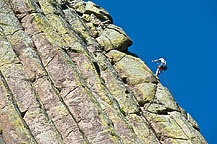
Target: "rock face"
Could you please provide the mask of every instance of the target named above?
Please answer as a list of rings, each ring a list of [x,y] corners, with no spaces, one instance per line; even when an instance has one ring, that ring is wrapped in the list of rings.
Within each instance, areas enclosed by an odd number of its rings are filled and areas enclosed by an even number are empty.
[[[72,144],[111,144],[115,143],[124,144],[168,144],[172,143],[195,144],[206,144],[207,142],[200,133],[198,125],[189,114],[184,111],[174,100],[168,89],[162,86],[145,63],[138,58],[128,54],[127,49],[132,43],[130,39],[122,29],[112,24],[112,19],[108,12],[102,8],[91,2],[85,2],[81,0],[0,0],[0,116],[0,143],[13,144],[19,144],[23,143],[32,144],[55,144],[59,143]]]

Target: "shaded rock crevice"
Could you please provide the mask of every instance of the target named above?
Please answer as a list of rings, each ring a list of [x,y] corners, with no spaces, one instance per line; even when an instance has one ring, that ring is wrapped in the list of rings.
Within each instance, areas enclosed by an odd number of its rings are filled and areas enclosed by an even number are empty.
[[[28,125],[24,119],[23,120],[22,113],[19,108],[17,104],[17,102],[14,97],[12,92],[4,76],[0,70],[1,83],[2,82],[4,86],[5,90],[6,89],[8,96],[7,94],[7,99],[12,105],[14,109],[18,115],[22,124],[26,130],[27,132],[28,137],[32,140],[29,140],[35,143],[37,143],[37,142],[30,129]]]
[[[50,84],[55,88],[53,83]],[[57,89],[54,90],[57,92]],[[48,74],[47,73],[47,75],[48,75]],[[51,80],[50,81],[51,83]],[[81,130],[80,129],[80,131],[81,131]]]
[[[174,100],[168,89],[163,87],[144,62],[134,55],[128,52],[128,47],[133,43],[123,29],[112,24],[113,20],[107,11],[92,2],[85,2],[82,0],[74,0],[70,1],[60,0],[55,1],[45,0],[11,0],[9,1],[1,1],[0,15],[2,19],[0,37],[0,69],[13,94],[17,104],[18,111],[14,111],[15,107],[11,109],[5,98],[4,93],[0,94],[0,109],[4,111],[0,113],[0,127],[3,131],[2,135],[4,140],[8,143],[12,143],[17,140],[17,143],[38,143],[42,144],[47,143],[104,143],[108,144],[113,143],[152,143],[156,144],[171,143],[207,143],[198,130],[199,128],[196,122],[182,109],[178,105]],[[18,129],[19,125],[12,125],[13,121],[8,120],[7,117],[13,117],[13,112],[15,117],[19,115],[19,119],[23,119],[28,127],[27,131],[25,125],[21,123],[21,129],[26,130],[22,132],[14,131],[15,135],[8,134],[11,129]],[[24,137],[28,133],[32,133],[34,140]],[[5,92],[4,83],[0,87],[1,91]],[[5,115],[8,111],[12,114],[9,116]],[[21,137],[18,141],[16,136]],[[8,128],[4,125],[11,125]]]

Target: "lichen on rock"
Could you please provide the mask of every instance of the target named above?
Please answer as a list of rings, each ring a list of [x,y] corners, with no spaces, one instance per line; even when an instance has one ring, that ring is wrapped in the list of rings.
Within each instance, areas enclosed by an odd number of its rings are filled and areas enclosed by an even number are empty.
[[[0,103],[0,143],[33,143],[44,144],[51,143],[80,144],[84,143],[89,144],[109,144],[113,143],[120,144],[134,143],[139,144],[153,143],[154,144],[187,143],[191,144],[200,143],[206,144],[207,142],[200,133],[198,125],[189,114],[184,111],[174,100],[168,89],[163,86],[144,62],[140,59],[128,53],[128,47],[133,43],[123,29],[113,24],[112,16],[104,9],[90,1],[86,2],[82,0],[59,0],[55,1],[51,0],[0,0],[0,7]]]
[[[100,35],[96,40],[97,40],[100,45],[104,48],[105,51],[114,50],[125,51],[128,47],[132,45],[132,41],[130,39],[122,29],[114,25],[110,24],[108,25],[107,25],[103,32]]]

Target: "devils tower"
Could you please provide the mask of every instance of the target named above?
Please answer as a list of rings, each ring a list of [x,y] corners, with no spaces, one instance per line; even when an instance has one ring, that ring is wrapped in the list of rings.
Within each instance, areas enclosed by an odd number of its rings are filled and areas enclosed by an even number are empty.
[[[104,9],[90,1],[86,2],[82,0],[0,0],[0,116],[0,143],[7,144],[83,144],[111,144],[115,143],[122,144],[173,144],[177,143],[190,144],[205,144],[207,143],[201,134],[197,124],[190,115],[176,103],[168,89],[162,85],[145,63],[137,57],[128,52],[128,47],[133,43],[123,29],[113,24],[112,16]]]

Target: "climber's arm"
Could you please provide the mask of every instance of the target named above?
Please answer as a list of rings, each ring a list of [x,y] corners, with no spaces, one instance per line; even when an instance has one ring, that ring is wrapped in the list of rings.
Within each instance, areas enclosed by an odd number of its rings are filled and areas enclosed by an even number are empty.
[[[159,59],[158,60],[154,60],[151,62],[155,62],[160,61]]]

